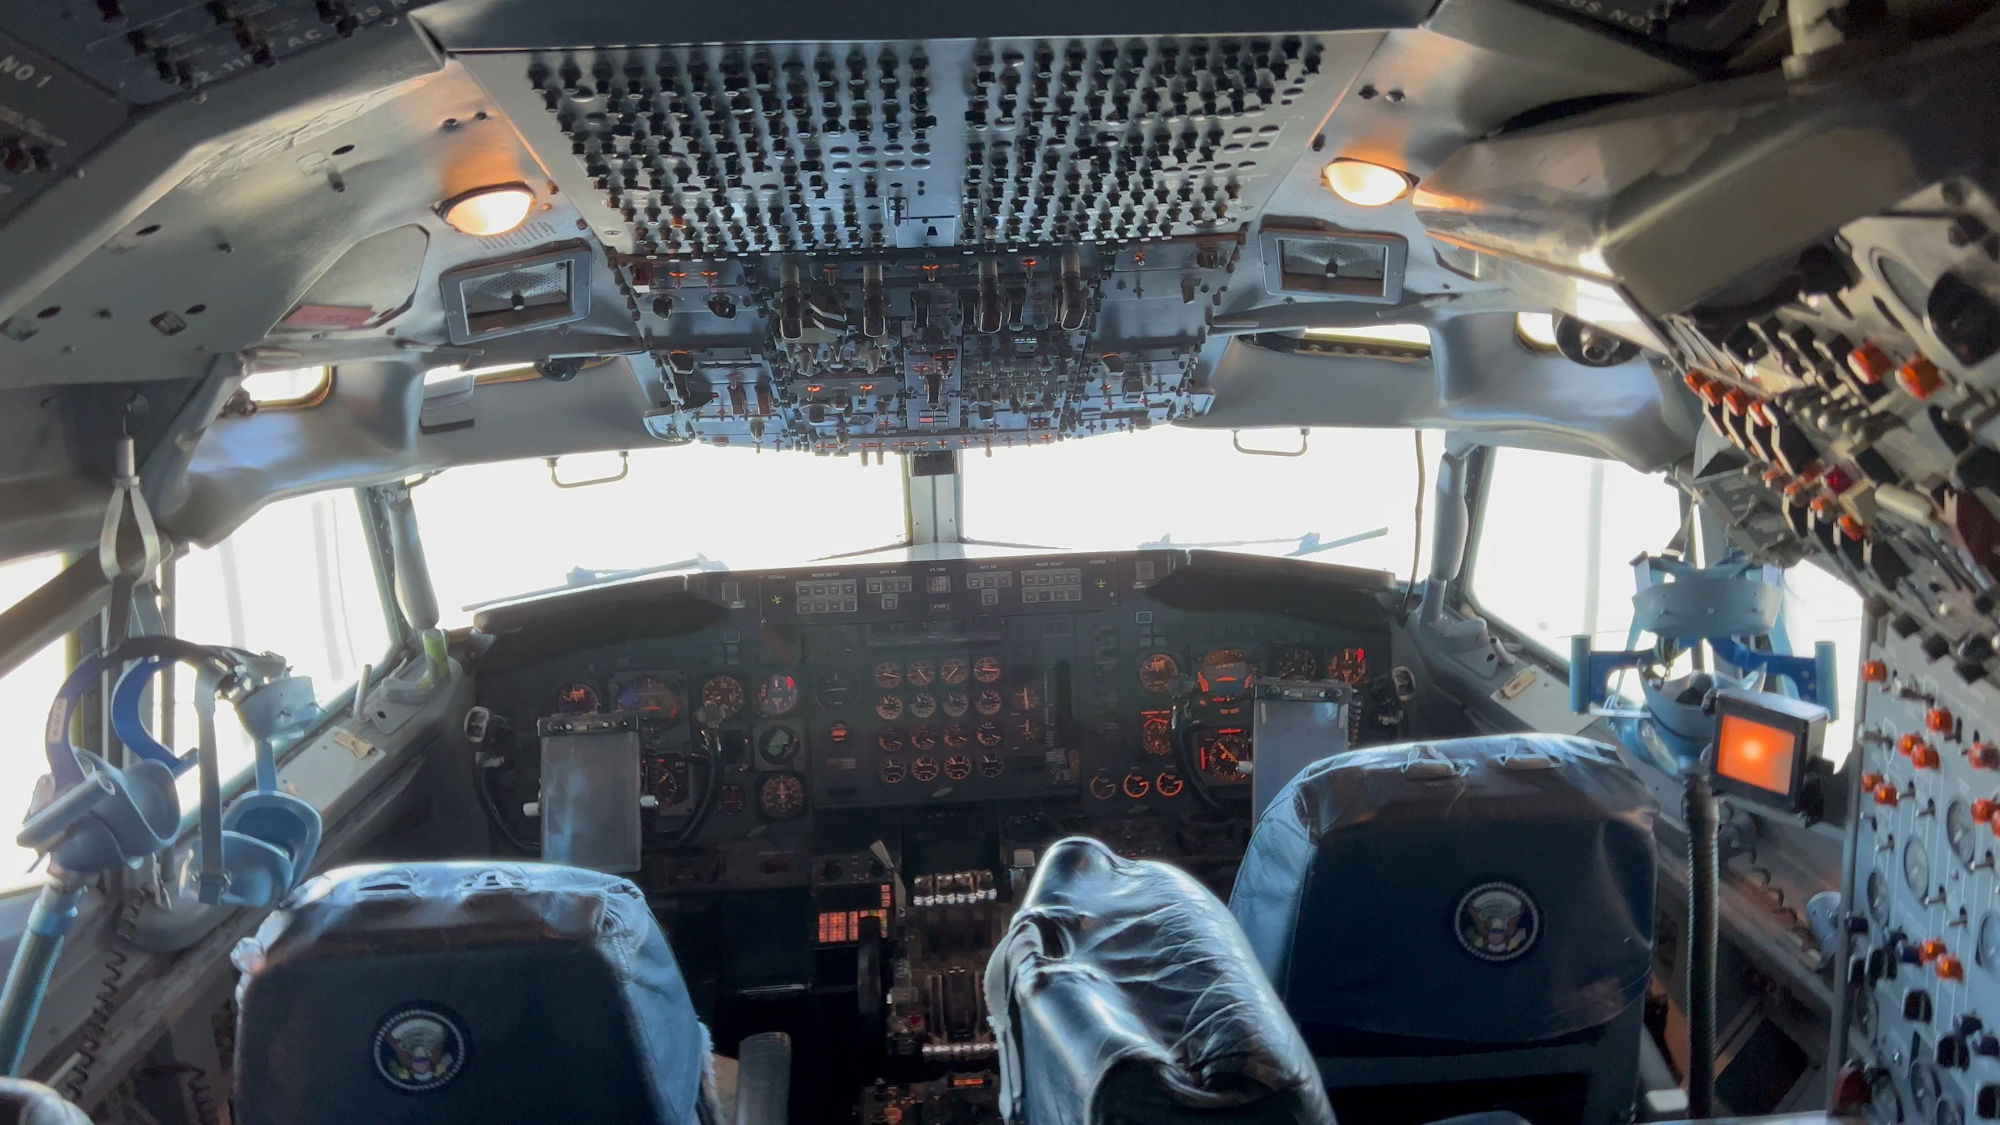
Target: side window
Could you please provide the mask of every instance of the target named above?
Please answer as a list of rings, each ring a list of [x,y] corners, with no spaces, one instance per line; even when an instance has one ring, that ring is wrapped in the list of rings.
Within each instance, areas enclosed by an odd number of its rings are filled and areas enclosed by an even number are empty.
[[[67,638],[57,638],[0,678],[0,738],[8,749],[0,758],[0,892],[40,881],[30,869],[36,854],[14,843],[20,822],[27,812],[37,779],[48,770],[43,752],[45,723],[53,698],[68,674]],[[14,605],[62,570],[63,562],[59,555],[44,555],[0,563],[0,605]]]
[[[260,511],[214,547],[195,550],[174,561],[174,629],[183,639],[278,653],[288,659],[296,672],[309,676],[322,702],[336,698],[357,680],[362,664],[382,665],[392,639],[387,608],[382,602],[356,493],[344,489],[279,501]],[[249,764],[253,749],[231,713],[218,713],[217,726],[225,777]],[[197,740],[191,672],[175,676],[174,746],[185,751]],[[183,778],[184,800],[192,793],[193,773]]]
[[[1620,463],[1579,456],[1509,448],[1493,450],[1483,490],[1482,516],[1468,591],[1479,610],[1566,660],[1572,635],[1589,634],[1596,649],[1624,648],[1631,623],[1634,578],[1631,561],[1641,553],[1660,553],[1683,523],[1679,491],[1661,475],[1641,473]]]

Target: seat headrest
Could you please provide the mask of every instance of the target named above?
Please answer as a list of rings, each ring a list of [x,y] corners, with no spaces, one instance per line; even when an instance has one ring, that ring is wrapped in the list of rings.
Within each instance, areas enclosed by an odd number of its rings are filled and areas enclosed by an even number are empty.
[[[1329,1030],[1476,1044],[1521,1044],[1544,1041],[1602,1024],[1643,994],[1649,974],[1654,902],[1654,801],[1613,749],[1581,738],[1525,734],[1420,743],[1350,753],[1310,766],[1277,796],[1257,826],[1237,876],[1230,903],[1260,961],[1318,1052]]]
[[[1070,837],[1049,848],[1004,940],[990,959],[985,982],[989,1009],[1000,1042],[1002,1101],[1010,1122],[1049,1125],[1127,1120],[1166,1122],[1189,1119],[1331,1125],[1332,1114],[1310,1053],[1257,965],[1224,905],[1186,873],[1167,864],[1123,859],[1097,840]]]
[[[238,950],[237,1114],[243,1125],[305,1125],[312,1122],[398,1122],[588,1120],[687,1125],[696,1122],[709,1046],[667,943],[639,889],[625,879],[556,865],[482,861],[340,868],[301,885]]]

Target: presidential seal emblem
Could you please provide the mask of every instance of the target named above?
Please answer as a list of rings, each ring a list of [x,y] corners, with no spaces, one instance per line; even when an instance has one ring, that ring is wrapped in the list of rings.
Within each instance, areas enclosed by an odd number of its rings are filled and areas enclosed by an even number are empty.
[[[466,1055],[466,1038],[450,1017],[435,1008],[409,1006],[391,1013],[379,1023],[372,1043],[376,1071],[394,1088],[409,1093],[430,1093],[450,1083],[462,1069]]]
[[[1510,883],[1494,881],[1475,886],[1461,897],[1454,913],[1455,934],[1465,951],[1482,960],[1497,963],[1513,961],[1528,952],[1539,936],[1540,923],[1539,910],[1532,899],[1524,890]]]

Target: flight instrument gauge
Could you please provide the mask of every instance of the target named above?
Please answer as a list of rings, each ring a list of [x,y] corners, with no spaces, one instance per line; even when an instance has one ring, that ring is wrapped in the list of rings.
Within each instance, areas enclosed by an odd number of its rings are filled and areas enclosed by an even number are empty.
[[[1156,652],[1144,658],[1140,664],[1138,675],[1141,688],[1149,694],[1160,695],[1171,695],[1174,680],[1180,673],[1178,662],[1172,655],[1162,652]]]
[[[766,718],[779,718],[787,716],[795,711],[799,702],[799,690],[797,680],[790,674],[779,672],[767,676],[759,685],[757,700],[758,713]]]
[[[1200,749],[1200,766],[1205,774],[1219,781],[1235,781],[1241,779],[1240,764],[1250,756],[1250,740],[1248,735],[1240,731],[1231,730],[1215,733]]]
[[[1866,881],[1865,892],[1868,911],[1878,926],[1886,928],[1890,921],[1890,911],[1888,883],[1880,870],[1871,871]]]
[[[996,683],[1000,680],[1002,673],[1002,666],[998,658],[990,656],[983,656],[976,659],[972,666],[972,674],[974,679],[981,684],[991,684]]]
[[[970,701],[968,695],[962,691],[951,691],[946,694],[940,706],[947,717],[958,718],[965,716],[970,708]]]
[[[968,681],[969,673],[967,662],[961,658],[946,658],[940,665],[940,678],[945,685],[963,685]]]
[[[1197,688],[1202,694],[1222,698],[1235,698],[1244,694],[1248,689],[1253,677],[1247,654],[1242,649],[1219,649],[1207,653],[1202,659],[1197,678]]]
[[[1300,681],[1316,680],[1319,676],[1319,664],[1317,658],[1310,649],[1295,645],[1281,648],[1274,654],[1273,663],[1274,674],[1281,680]]]
[[[803,782],[797,775],[789,773],[774,773],[765,777],[758,789],[759,809],[768,820],[785,821],[795,819],[804,813],[806,806],[806,794]]]
[[[1018,741],[1027,744],[1035,744],[1041,742],[1045,728],[1041,720],[1031,716],[1023,716],[1014,721],[1013,732]]]
[[[1912,1064],[1907,1075],[1918,1118],[1931,1121],[1943,1094],[1942,1080],[1935,1067],[1928,1059],[1918,1058]]]
[[[742,683],[731,675],[717,675],[708,679],[703,685],[701,691],[702,702],[697,714],[698,719],[706,725],[715,726],[737,715],[743,708],[745,701],[745,692]]]
[[[1903,853],[1903,866],[1905,882],[1912,895],[1921,903],[1928,903],[1930,880],[1930,870],[1928,852],[1921,839],[1913,837],[1908,840]]]
[[[1170,771],[1164,771],[1157,775],[1154,782],[1155,791],[1162,797],[1171,798],[1179,796],[1185,790],[1185,782],[1178,773]]]
[[[998,778],[1004,771],[1004,762],[999,756],[992,754],[984,754],[979,760],[977,768],[982,776],[989,779]]]
[[[947,726],[942,734],[942,740],[947,749],[960,750],[965,748],[970,744],[971,734],[963,724],[954,723]]]
[[[1989,972],[2000,975],[2000,915],[1988,910],[1982,917],[1977,932],[1975,954],[1975,962]]]
[[[1948,844],[1954,856],[1969,868],[1976,861],[1980,833],[1967,804],[1962,801],[1954,801],[1947,807],[1945,820]]]
[[[877,735],[877,746],[883,753],[894,754],[902,752],[906,745],[906,737],[901,728],[894,726],[881,728]]]
[[[912,761],[910,767],[910,775],[919,782],[928,783],[936,780],[939,772],[939,764],[935,758],[928,756],[920,756]]]
[[[972,762],[964,755],[951,755],[944,760],[943,771],[947,778],[953,781],[963,781],[969,777],[972,769]]]
[[[1003,699],[997,690],[989,688],[980,690],[973,699],[973,706],[979,715],[989,717],[998,715],[1003,707]]]
[[[892,692],[881,696],[876,705],[875,710],[878,717],[885,721],[895,721],[903,715],[905,708],[904,700],[898,695]]]
[[[767,729],[760,738],[758,748],[760,760],[768,766],[784,766],[795,757],[800,747],[799,735],[788,728],[780,726]]]
[[[879,663],[874,672],[874,680],[877,686],[884,688],[894,688],[901,685],[903,678],[903,668],[899,663],[892,661]]]
[[[989,720],[979,723],[975,731],[975,739],[981,747],[989,749],[997,748],[1003,740],[1003,733],[998,723]]]
[[[1010,689],[1007,697],[1011,710],[1017,714],[1025,713],[1035,710],[1040,702],[1038,690],[1032,684],[1020,684]]]
[[[914,717],[920,719],[929,719],[937,713],[938,703],[936,697],[927,692],[918,692],[911,697],[908,704],[909,713]]]
[[[1166,711],[1150,711],[1143,714],[1141,733],[1142,749],[1149,755],[1164,757],[1173,754],[1170,713]]]
[[[685,703],[683,693],[675,684],[660,676],[647,674],[636,676],[618,685],[615,704],[619,710],[634,711],[656,715],[668,722],[679,720]]]
[[[911,730],[909,736],[909,745],[912,750],[919,752],[928,752],[933,750],[937,747],[938,737],[936,731],[929,725],[918,725]]]
[[[885,784],[900,784],[908,774],[902,759],[890,758],[883,760],[878,768],[878,777]]]
[[[907,683],[913,687],[927,687],[936,682],[936,671],[934,666],[930,661],[922,660],[914,660],[907,666],[906,675]]]
[[[1116,796],[1118,791],[1117,783],[1111,777],[1101,774],[1092,777],[1088,783],[1088,789],[1092,797],[1099,800],[1108,800]]]
[[[1342,650],[1331,660],[1327,678],[1357,686],[1364,684],[1368,677],[1368,668],[1365,648],[1347,648]]]
[[[555,703],[558,714],[570,715],[594,713],[600,710],[600,701],[598,693],[588,684],[578,682],[565,685],[558,691]]]

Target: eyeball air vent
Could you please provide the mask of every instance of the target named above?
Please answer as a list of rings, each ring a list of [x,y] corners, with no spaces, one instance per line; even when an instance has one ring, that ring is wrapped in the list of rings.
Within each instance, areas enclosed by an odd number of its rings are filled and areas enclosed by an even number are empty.
[[[449,335],[455,345],[582,320],[589,314],[592,256],[586,244],[577,242],[539,253],[459,268],[441,275],[440,282]]]

